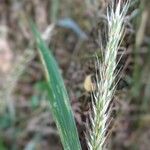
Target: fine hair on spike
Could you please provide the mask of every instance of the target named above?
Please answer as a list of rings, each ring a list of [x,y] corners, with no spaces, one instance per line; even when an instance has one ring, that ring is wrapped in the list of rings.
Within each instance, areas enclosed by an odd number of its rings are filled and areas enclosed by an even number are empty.
[[[98,70],[96,74],[96,91],[92,93],[91,99],[92,99],[91,113],[89,118],[90,120],[90,124],[88,128],[88,133],[89,137],[87,141],[88,146],[89,150],[102,150],[106,149],[106,140],[108,137],[110,133],[108,129],[110,126],[112,120],[111,115],[112,115],[113,99],[117,83],[115,82],[117,74],[116,69],[118,64],[117,59],[117,52],[123,38],[124,30],[124,20],[129,6],[129,2],[128,0],[124,1],[118,0],[114,0],[108,8],[107,10],[107,14],[108,34],[107,32],[108,38],[106,44],[105,50],[101,50],[103,59],[101,60],[100,61],[98,57],[96,57],[96,68],[98,68]],[[98,45],[102,45],[102,49],[103,47],[102,42]]]

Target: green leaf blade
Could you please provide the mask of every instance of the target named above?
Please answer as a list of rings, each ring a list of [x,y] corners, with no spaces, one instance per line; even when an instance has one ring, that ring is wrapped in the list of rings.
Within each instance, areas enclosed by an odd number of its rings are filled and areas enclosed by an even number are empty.
[[[81,146],[80,144],[76,126],[75,122],[71,108],[68,95],[66,89],[56,61],[53,56],[51,52],[45,43],[42,39],[36,28],[34,24],[32,24],[32,30],[35,37],[37,41],[38,50],[39,50],[42,62],[44,66],[46,74],[46,78],[48,86],[48,92],[50,103],[51,111],[52,113],[58,129],[63,146],[65,150],[81,150]]]

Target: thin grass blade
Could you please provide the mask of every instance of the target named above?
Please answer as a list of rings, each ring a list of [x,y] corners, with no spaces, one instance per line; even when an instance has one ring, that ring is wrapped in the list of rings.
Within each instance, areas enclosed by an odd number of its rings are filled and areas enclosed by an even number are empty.
[[[51,52],[45,43],[42,39],[41,36],[37,30],[35,25],[32,22],[31,28],[32,26],[32,31],[36,39],[37,43],[37,45],[41,58],[43,64],[45,69],[47,83],[48,91],[49,98],[51,111],[53,115],[53,117],[56,123],[57,127],[58,128],[62,144],[65,150],[81,150],[81,148],[78,135],[76,126],[75,122],[71,108],[68,95],[58,66],[56,61],[53,56]]]

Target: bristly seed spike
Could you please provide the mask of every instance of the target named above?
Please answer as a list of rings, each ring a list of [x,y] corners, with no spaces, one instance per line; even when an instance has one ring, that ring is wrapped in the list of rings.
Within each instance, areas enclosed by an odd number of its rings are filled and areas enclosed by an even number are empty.
[[[123,37],[124,31],[124,19],[128,9],[129,5],[129,1],[127,0],[127,2],[122,4],[122,0],[119,0],[117,4],[113,1],[111,4],[111,6],[107,8],[107,12],[108,34],[108,39],[105,50],[103,53],[103,58],[102,62],[97,56],[96,59],[96,67],[98,66],[99,70],[96,74],[96,86],[97,90],[93,93],[92,100],[92,107],[93,112],[90,116],[91,124],[91,128],[89,128],[90,132],[88,143],[89,147],[89,150],[104,150],[106,147],[106,140],[109,134],[108,129],[112,119],[111,116],[113,110],[112,108],[113,102],[112,104],[114,93],[115,93],[116,85],[115,80],[118,73],[116,72],[116,68],[118,64],[117,60],[116,62],[118,49],[121,43]]]

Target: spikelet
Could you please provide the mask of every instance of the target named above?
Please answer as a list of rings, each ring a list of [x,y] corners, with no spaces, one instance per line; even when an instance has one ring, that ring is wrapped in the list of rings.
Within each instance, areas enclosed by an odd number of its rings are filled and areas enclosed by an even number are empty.
[[[123,37],[124,25],[124,19],[129,6],[129,1],[128,1],[124,3],[122,5],[120,0],[117,4],[113,3],[113,1],[111,6],[107,11],[108,33],[108,40],[107,42],[105,51],[103,53],[103,62],[100,62],[97,57],[97,59],[96,66],[97,64],[99,70],[97,74],[96,75],[96,80],[97,90],[92,96],[92,113],[90,116],[90,121],[91,125],[90,126],[89,137],[88,142],[89,150],[102,150],[106,149],[106,144],[105,144],[108,133],[107,131],[111,121],[111,113],[112,109],[111,104],[112,104],[113,96],[115,91],[116,83],[114,83],[117,74],[116,71],[117,63],[116,61],[118,48]]]

